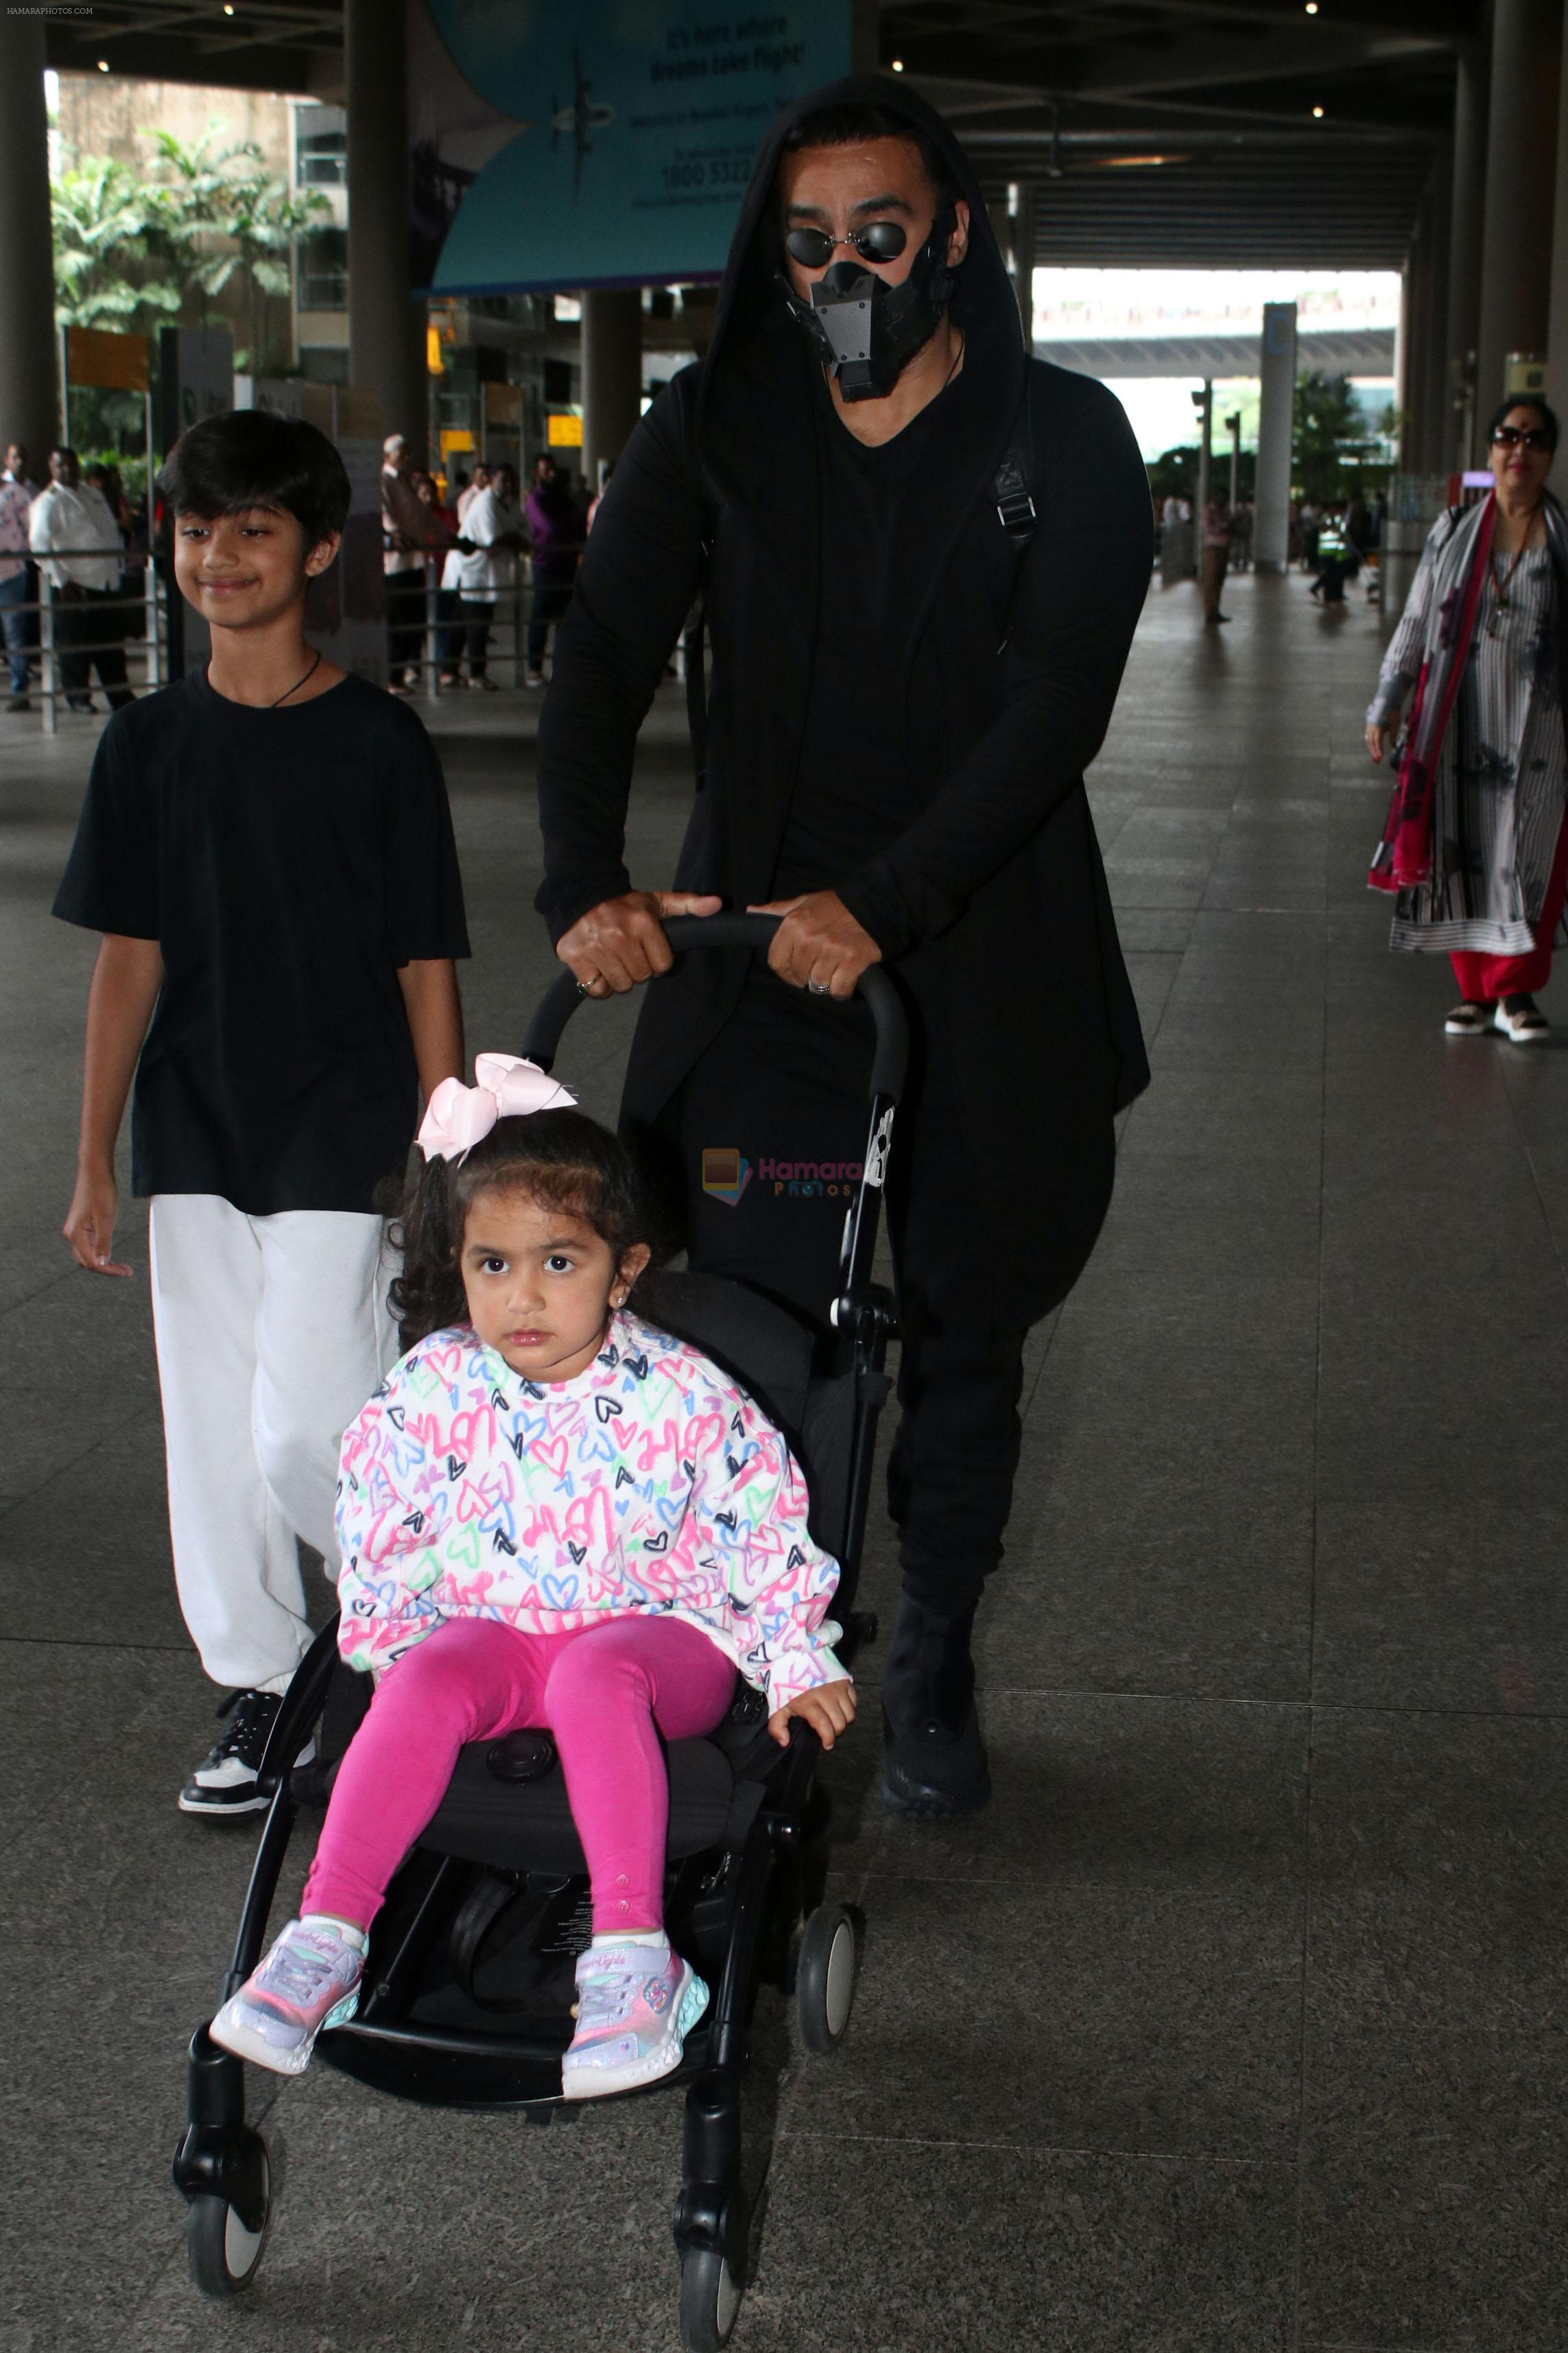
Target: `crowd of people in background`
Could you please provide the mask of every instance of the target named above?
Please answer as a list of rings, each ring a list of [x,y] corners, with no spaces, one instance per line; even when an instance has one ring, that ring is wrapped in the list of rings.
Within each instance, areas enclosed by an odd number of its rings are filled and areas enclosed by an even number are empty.
[[[513,467],[479,459],[444,483],[416,465],[406,437],[395,433],[384,442],[381,495],[390,685],[396,693],[415,692],[433,654],[442,688],[494,691],[489,645],[499,607],[510,602],[519,617],[514,658],[522,684],[536,691],[544,684],[551,636],[569,604],[584,544],[604,491],[587,500],[546,450],[534,458],[525,499]],[[92,714],[94,676],[112,709],[134,697],[127,674],[126,640],[139,636],[140,577],[153,539],[145,512],[128,498],[118,469],[58,446],[40,470],[23,444],[9,442],[0,471],[0,634],[6,667],[6,712],[31,712],[41,670],[40,587],[48,588],[58,684],[67,710]],[[427,565],[438,565],[436,643],[427,649]]]
[[[1177,490],[1156,501],[1156,558],[1164,587],[1196,579],[1201,588],[1205,627],[1220,626],[1231,617],[1221,610],[1222,586],[1229,574],[1252,568],[1256,505],[1250,497],[1238,497],[1233,506],[1226,488],[1215,483],[1199,516],[1191,499]],[[1358,494],[1321,506],[1309,495],[1290,503],[1287,557],[1291,567],[1301,567],[1310,575],[1310,594],[1330,609],[1344,609],[1346,583],[1356,578],[1381,544],[1387,501],[1382,493],[1371,501]],[[1376,573],[1373,574],[1367,592],[1375,599]]]
[[[494,691],[496,682],[489,673],[489,640],[499,604],[511,600],[521,618],[524,560],[529,566],[525,646],[516,648],[526,688],[542,688],[551,634],[570,601],[584,542],[603,491],[586,506],[548,450],[534,459],[525,501],[513,467],[477,457],[468,474],[455,468],[447,491],[434,476],[415,467],[405,437],[393,434],[384,443],[382,500],[391,687],[410,693],[420,685],[422,663],[434,659],[442,688]],[[427,650],[427,565],[438,562],[435,646]]]
[[[28,450],[15,440],[7,445],[0,478],[0,616],[7,669],[7,712],[30,711],[33,676],[40,659],[39,584],[47,582],[52,610],[52,635],[68,709],[88,714],[96,710],[90,688],[94,670],[112,709],[135,698],[127,680],[125,644],[141,596],[134,575],[148,560],[145,518],[127,499],[118,469],[102,461],[83,467],[75,449],[60,444],[48,454],[47,482],[37,481]]]
[[[510,603],[518,619],[512,659],[526,689],[543,687],[551,637],[570,602],[583,550],[609,480],[589,499],[547,450],[533,459],[525,496],[512,466],[479,458],[444,481],[416,465],[405,435],[386,438],[381,484],[390,685],[396,693],[416,692],[432,659],[442,688],[495,691],[490,644],[499,607]],[[148,530],[110,464],[82,464],[68,448],[52,450],[40,485],[25,448],[11,442],[0,477],[0,623],[8,673],[7,712],[28,712],[38,663],[39,563],[52,592],[59,675],[68,709],[92,712],[92,671],[112,707],[131,698],[123,642],[135,602],[133,572],[147,560]],[[1252,567],[1256,502],[1215,484],[1201,514],[1179,489],[1156,501],[1156,554],[1163,586],[1198,581],[1205,627],[1223,626],[1222,592],[1227,575]],[[1385,500],[1356,497],[1331,504],[1305,495],[1289,508],[1289,562],[1310,575],[1310,593],[1330,610],[1344,610],[1346,588],[1380,544]],[[438,565],[434,642],[428,645],[427,566]]]

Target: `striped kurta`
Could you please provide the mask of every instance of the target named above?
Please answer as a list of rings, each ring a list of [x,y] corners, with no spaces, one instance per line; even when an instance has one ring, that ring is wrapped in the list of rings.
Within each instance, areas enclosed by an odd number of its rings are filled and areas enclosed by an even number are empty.
[[[1497,555],[1482,592],[1475,639],[1468,653],[1436,777],[1434,828],[1447,852],[1434,863],[1442,881],[1399,892],[1389,943],[1396,949],[1517,955],[1531,949],[1563,817],[1568,772],[1558,654],[1559,601],[1552,558],[1545,547],[1525,551],[1509,579],[1505,606],[1496,586],[1512,560]],[[1384,660],[1368,720],[1394,725],[1417,681],[1430,623],[1436,554],[1453,527],[1447,515],[1435,526]]]

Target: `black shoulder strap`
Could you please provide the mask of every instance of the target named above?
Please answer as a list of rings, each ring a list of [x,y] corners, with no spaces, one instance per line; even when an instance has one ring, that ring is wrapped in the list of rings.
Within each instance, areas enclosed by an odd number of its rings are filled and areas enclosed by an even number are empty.
[[[1026,375],[1026,384],[1005,453],[994,475],[994,489],[999,521],[1022,554],[1035,533],[1038,518],[1031,489],[1034,453],[1032,413]]]
[[[1016,560],[1002,616],[998,639],[998,651],[1006,645],[1013,603],[1024,559],[1037,527],[1038,516],[1031,488],[1034,453],[1031,407],[1026,383],[1008,446],[994,475],[993,486],[998,519],[1014,545]]]
[[[1022,452],[1016,445],[1011,445],[996,472],[994,484],[997,514],[1005,529],[1022,553],[1033,536],[1038,520],[1030,487],[1030,475]]]

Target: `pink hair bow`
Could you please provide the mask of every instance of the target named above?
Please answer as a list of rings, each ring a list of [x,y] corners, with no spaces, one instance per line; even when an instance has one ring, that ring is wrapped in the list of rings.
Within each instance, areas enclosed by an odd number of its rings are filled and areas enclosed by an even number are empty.
[[[508,1055],[484,1053],[475,1058],[476,1084],[470,1088],[454,1077],[442,1081],[430,1098],[416,1141],[426,1158],[460,1158],[490,1132],[499,1118],[527,1115],[547,1109],[574,1106],[577,1099],[532,1062]]]

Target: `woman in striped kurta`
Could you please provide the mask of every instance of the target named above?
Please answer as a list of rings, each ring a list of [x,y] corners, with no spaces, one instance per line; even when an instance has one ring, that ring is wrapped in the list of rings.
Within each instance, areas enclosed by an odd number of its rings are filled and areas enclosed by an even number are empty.
[[[1557,438],[1557,419],[1541,403],[1512,402],[1494,420],[1489,448],[1496,490],[1479,507],[1447,513],[1433,529],[1367,714],[1366,743],[1377,761],[1411,694],[1415,698],[1391,817],[1370,880],[1397,893],[1391,947],[1449,953],[1462,999],[1446,1018],[1449,1034],[1477,1034],[1494,1027],[1521,1044],[1545,1039],[1549,1029],[1532,997],[1547,979],[1568,881],[1561,608],[1568,566],[1568,522],[1544,488]]]

